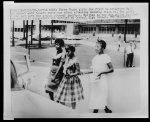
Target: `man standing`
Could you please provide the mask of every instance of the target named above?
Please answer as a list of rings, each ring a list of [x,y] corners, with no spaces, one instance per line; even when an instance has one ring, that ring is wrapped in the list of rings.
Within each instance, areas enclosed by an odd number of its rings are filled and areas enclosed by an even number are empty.
[[[132,67],[133,65],[134,51],[134,46],[132,42],[131,43],[130,41],[129,46],[126,47],[125,52],[127,54],[126,67]]]

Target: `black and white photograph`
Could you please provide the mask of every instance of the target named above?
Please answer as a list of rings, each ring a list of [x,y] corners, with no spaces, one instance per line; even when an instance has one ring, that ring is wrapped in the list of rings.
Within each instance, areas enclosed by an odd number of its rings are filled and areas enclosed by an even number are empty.
[[[148,7],[148,3],[63,3],[21,3],[7,2],[3,2],[4,18],[3,24],[4,46],[4,109],[3,118],[6,120],[13,120],[16,118],[148,118],[148,64]]]

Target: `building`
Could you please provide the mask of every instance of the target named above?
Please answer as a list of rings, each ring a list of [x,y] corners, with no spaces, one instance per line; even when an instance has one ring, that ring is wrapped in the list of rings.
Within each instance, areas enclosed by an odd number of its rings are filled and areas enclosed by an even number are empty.
[[[106,20],[101,20],[89,21],[85,23],[87,24],[79,24],[78,27],[80,33],[91,33],[95,32],[99,34],[106,34],[117,33],[115,34],[121,33],[123,34],[125,30],[125,21],[124,19],[120,20],[122,19],[114,20],[116,19],[110,20],[112,19],[108,20],[110,19]],[[140,19],[130,19],[129,21],[128,19],[127,26],[127,34],[136,34],[134,33],[140,34]]]
[[[33,30],[33,37],[37,37],[38,36],[40,31],[41,31],[41,37],[51,37],[51,35],[52,29],[54,34],[57,33],[65,33],[67,35],[73,35],[74,33],[75,28],[78,23],[79,25],[79,22],[66,21],[54,20],[50,21],[52,20],[16,20],[12,21],[11,22],[11,33],[13,30],[13,23],[14,21],[14,29],[15,37],[21,38],[19,37],[25,38],[26,34],[25,34],[28,28],[28,34],[30,37],[31,33],[31,27]]]
[[[53,31],[53,33],[65,33],[65,35],[84,34],[92,33],[103,34],[110,34],[114,33],[116,34],[121,33],[123,34],[125,30],[125,27],[126,27],[126,32],[128,34],[140,34],[140,19],[128,19],[127,22],[126,26],[125,26],[125,19],[108,19],[106,20],[101,20],[87,21],[83,23],[79,22],[68,21],[54,20],[36,20],[30,21],[32,20],[24,21],[26,20],[20,21],[18,22],[14,21],[14,32],[21,36],[25,38],[26,29],[28,28],[29,35],[31,35],[31,27],[33,27],[33,37],[38,37],[40,30],[41,32],[41,37],[45,38],[46,37],[51,37],[52,29]]]

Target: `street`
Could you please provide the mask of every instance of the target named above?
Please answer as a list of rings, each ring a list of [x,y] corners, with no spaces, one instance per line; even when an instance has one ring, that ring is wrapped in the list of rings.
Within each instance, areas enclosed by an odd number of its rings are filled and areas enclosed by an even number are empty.
[[[91,65],[91,61],[92,59],[96,54],[94,48],[94,47],[96,40],[97,37],[93,37],[92,41],[91,39],[86,40],[88,39],[82,40],[64,40],[65,42],[65,44],[72,44],[76,45],[76,51],[75,53],[80,63],[81,70],[82,69],[89,69]],[[38,48],[37,47],[38,42],[36,41],[35,40],[33,44],[36,45],[36,46],[30,49],[30,56],[31,60],[35,60],[35,62],[32,62],[31,65],[36,66],[44,66],[48,67],[51,65],[51,61],[53,53],[55,52],[55,48],[54,46],[50,46],[50,42],[48,41],[44,41],[42,42],[43,48],[40,49]],[[117,43],[116,41],[117,37],[115,38],[109,37],[111,36],[102,37],[107,41],[107,46],[105,52],[106,53],[110,55],[112,62],[113,65],[115,69],[122,68],[124,68],[124,56],[123,49],[124,46],[121,47],[120,51],[117,51]],[[20,61],[19,57],[15,54],[14,53],[14,52],[18,52],[20,53],[25,52],[23,53],[28,53],[28,49],[25,49],[25,43],[26,42],[22,41],[17,44],[18,46],[10,48],[11,52],[11,57],[16,60],[18,61],[18,60]],[[140,66],[140,48],[138,43],[137,42],[138,47],[135,51],[135,58],[134,56],[135,62],[135,66],[138,67]],[[111,41],[108,40],[113,40]]]
[[[123,58],[124,54],[122,50],[118,52],[117,49],[117,44],[115,49],[115,44],[108,43],[107,47],[108,47],[105,52],[109,54],[111,58],[115,71],[112,76],[109,76],[110,96],[109,101],[109,105],[113,112],[116,113],[133,112],[139,109],[140,105],[140,77],[139,73],[140,61],[140,56],[139,54],[135,54],[135,68],[125,68],[124,65]],[[28,88],[28,90],[41,95],[49,99],[48,93],[47,95],[44,90],[44,85],[47,81],[49,70],[52,60],[52,56],[55,50],[55,46],[50,46],[49,42],[42,42],[43,46],[44,47],[40,49],[38,48],[33,48],[30,50],[31,66],[31,72],[35,72],[36,74],[36,79],[32,82],[30,84]],[[76,46],[76,51],[75,53],[80,63],[80,66],[81,70],[85,70],[90,68],[92,59],[95,55],[96,54],[94,50],[94,48],[95,42],[91,42],[86,40],[65,40],[65,44],[72,44]],[[11,57],[17,65],[16,65],[18,70],[21,70],[25,63],[23,60],[23,55],[21,59],[21,57],[24,53],[28,53],[28,49],[24,49],[24,43],[22,40],[21,44],[19,41],[18,46],[12,47],[10,48],[11,52]],[[85,113],[89,113],[88,105],[90,92],[90,87],[89,76],[85,75],[80,77],[84,88],[85,100],[77,105],[77,111],[80,112]],[[36,45],[37,41],[33,43]],[[140,51],[138,47],[137,52]],[[137,101],[136,103],[134,102]],[[128,104],[125,103],[127,102]]]

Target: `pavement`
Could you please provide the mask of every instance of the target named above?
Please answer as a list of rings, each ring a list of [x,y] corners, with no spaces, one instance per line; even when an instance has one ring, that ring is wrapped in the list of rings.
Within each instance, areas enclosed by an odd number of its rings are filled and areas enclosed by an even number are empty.
[[[86,45],[92,47],[96,46],[95,45],[95,43],[98,37],[99,38],[105,40],[107,44],[107,49],[112,50],[113,50],[117,51],[118,43],[117,45],[118,41],[118,37],[117,33],[113,38],[111,35],[112,34],[98,34],[95,36],[93,36],[89,34],[79,34],[81,35],[76,35],[75,37],[75,35],[71,38],[78,38],[82,40],[65,39],[64,42],[65,40],[65,44],[77,44],[75,43]],[[127,35],[127,42],[129,42],[131,40],[135,40],[135,41],[137,48],[135,49],[135,53],[136,55],[140,55],[140,37],[139,35],[136,39],[134,36],[135,35]],[[124,47],[125,47],[129,44],[127,43],[121,43],[121,47],[120,51],[122,52],[124,51]],[[22,42],[18,39],[16,43],[18,44],[25,43],[23,42]],[[50,44],[50,41],[46,41],[43,43],[47,44],[46,43]],[[121,42],[125,42],[123,40],[123,36],[121,39]]]
[[[28,90],[22,90],[20,91],[13,91],[11,94],[12,97],[11,101],[12,107],[11,111],[14,118],[65,118],[76,117],[76,114],[74,113],[78,113],[74,110],[72,110],[72,109],[57,103],[46,98],[40,95],[35,93]]]
[[[110,94],[109,105],[113,112],[116,113],[126,113],[135,112],[140,110],[141,103],[140,102],[140,69],[138,66],[137,68],[133,68],[115,69],[115,72],[110,76],[109,77]],[[31,68],[31,72],[35,72],[36,73],[36,77],[33,82],[30,83],[28,89],[29,90],[43,96],[48,99],[49,99],[48,93],[47,95],[44,90],[44,86],[47,81],[49,71],[49,67],[32,66]],[[85,76],[80,76],[84,89],[85,99],[84,101],[79,103],[77,106],[77,111],[80,113],[89,113],[88,104],[89,103],[90,87],[89,76],[87,75],[83,75]],[[95,43],[95,41],[97,37],[96,36],[92,42],[89,38],[85,40],[65,40],[65,43],[68,44],[81,44],[86,45],[92,47],[94,47]],[[116,40],[115,43],[113,45],[108,43],[107,48],[113,51],[116,51],[117,49],[116,44],[117,44]],[[139,46],[138,47],[135,51],[136,55],[140,56],[139,55],[140,50]],[[18,66],[17,66],[21,71],[21,67],[23,67],[17,63]],[[123,49],[119,50],[122,51],[123,51]],[[85,70],[87,69],[83,69],[81,70]],[[50,42],[45,42],[48,43]]]
[[[92,47],[96,46],[95,45],[96,39],[97,41],[98,36],[95,37],[85,38],[82,40],[65,40],[65,43],[68,44],[77,44],[75,43],[79,44],[77,43],[85,45]],[[101,38],[104,39],[106,41],[107,45],[107,47],[106,48],[110,50],[117,51],[118,47],[117,40],[117,38],[108,37],[109,36],[105,36]],[[134,53],[136,54],[134,55],[140,55],[140,45],[138,41],[137,43],[136,43],[138,48],[136,48]],[[122,43],[121,42],[120,52],[124,52],[124,48],[129,44]],[[110,43],[110,41],[109,38],[111,38],[112,39]],[[113,44],[112,42],[113,40]]]
[[[139,112],[142,103],[139,101],[143,101],[141,99],[141,94],[140,83],[141,85],[140,78],[140,69],[138,68],[129,68],[127,69],[115,69],[114,73],[108,75],[109,95],[108,104],[109,108],[114,112],[112,113],[130,113]],[[31,71],[30,73],[34,72],[36,74],[35,78],[31,80],[28,85],[27,90],[31,91],[50,100],[49,97],[49,95],[45,93],[44,86],[47,81],[48,78],[49,68],[45,67],[38,67],[33,66],[31,67]],[[90,96],[90,88],[91,84],[89,75],[82,75],[84,76],[79,76],[79,77],[81,80],[83,86],[85,99],[77,104],[76,112],[79,113],[90,113],[90,111],[88,108]]]

